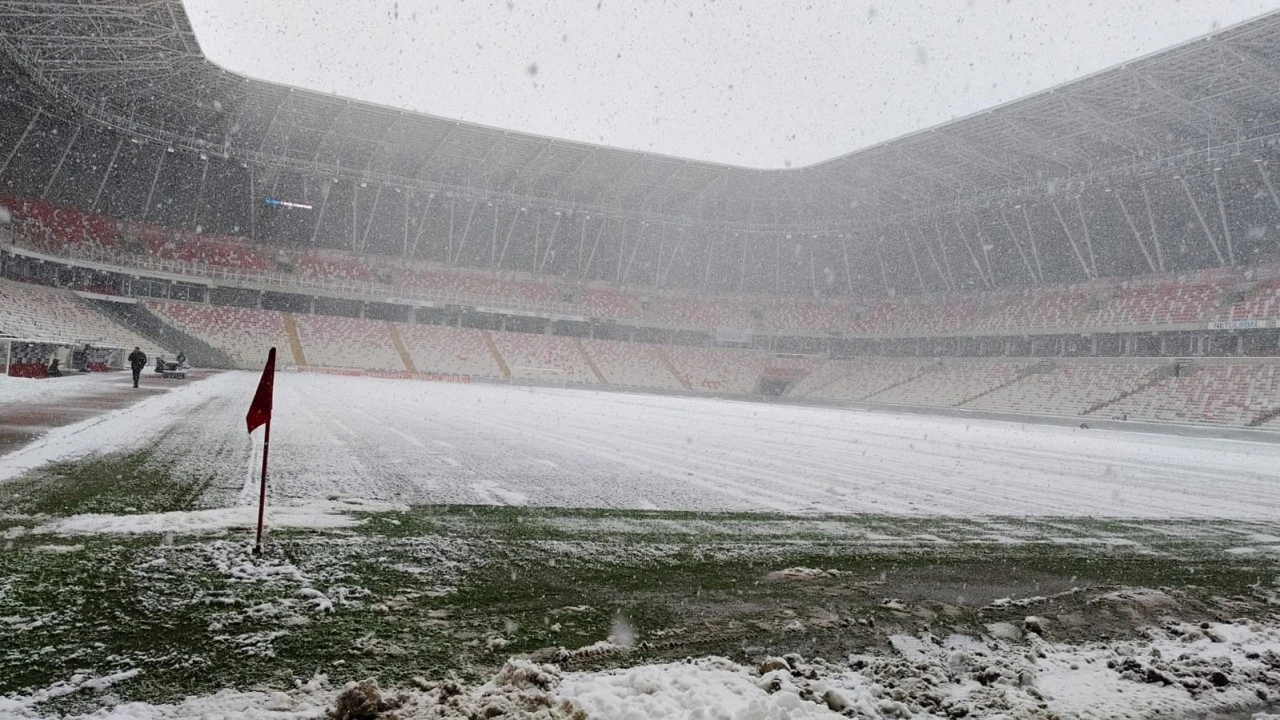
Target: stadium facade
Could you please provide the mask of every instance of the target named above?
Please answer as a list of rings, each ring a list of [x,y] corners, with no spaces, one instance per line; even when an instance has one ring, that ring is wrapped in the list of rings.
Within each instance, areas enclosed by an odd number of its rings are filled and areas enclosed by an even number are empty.
[[[92,3],[5,2],[0,11],[4,94],[0,102],[0,184],[9,195],[30,196],[110,216],[246,238],[419,258],[456,266],[518,270],[567,278],[720,292],[761,291],[791,295],[859,295],[928,293],[1054,283],[1255,263],[1277,257],[1274,218],[1280,210],[1273,174],[1280,117],[1280,15],[1270,15],[1022,100],[810,167],[775,171],[752,170],[539,137],[392,109],[245,78],[215,66],[201,52],[180,0],[116,0]],[[266,196],[312,205],[310,213],[263,206]]]
[[[771,171],[731,167],[533,136],[386,108],[236,76],[203,58],[179,0],[106,0],[93,3],[0,2],[0,201],[14,216],[0,235],[0,341],[11,374],[45,375],[44,358],[83,343],[111,352],[141,344],[153,355],[184,349],[198,365],[253,368],[274,345],[296,369],[412,377],[565,383],[652,391],[784,396],[801,401],[958,408],[964,411],[1123,418],[1260,428],[1280,427],[1280,198],[1272,174],[1280,128],[1280,12],[992,110],[805,168]]]

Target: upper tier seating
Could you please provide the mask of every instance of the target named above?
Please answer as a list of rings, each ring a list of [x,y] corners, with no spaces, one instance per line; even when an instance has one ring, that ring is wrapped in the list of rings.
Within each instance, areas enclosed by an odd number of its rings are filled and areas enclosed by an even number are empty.
[[[406,372],[406,367],[394,348],[389,329],[385,321],[319,315],[297,314],[295,320],[299,337],[309,366],[335,368],[356,368],[372,370]]]
[[[179,271],[199,276],[223,271],[277,272],[290,263],[298,276],[335,284],[370,283],[403,292],[513,307],[539,307],[586,315],[643,321],[694,329],[736,328],[820,334],[831,332],[886,336],[925,334],[1016,333],[1028,330],[1081,330],[1204,322],[1280,319],[1280,266],[1264,265],[1147,276],[1127,280],[1101,279],[1073,285],[891,297],[779,298],[757,294],[705,296],[691,292],[582,286],[556,278],[539,278],[508,271],[503,274],[324,249],[299,252],[274,249],[240,238],[177,230],[144,223],[117,220],[32,199],[0,196],[0,204],[12,210],[24,241],[46,251],[142,254],[183,264]]]
[[[0,207],[7,208],[24,228],[28,238],[47,250],[58,252],[79,248],[109,250],[117,247],[118,223],[114,220],[104,216],[81,212],[73,209],[54,206],[39,200],[0,196]]]
[[[154,342],[89,305],[69,291],[7,280],[0,280],[0,335],[23,338],[48,340],[78,344],[88,343],[126,348],[141,347],[151,358],[167,352]]]
[[[572,338],[515,332],[496,332],[492,335],[496,346],[509,368],[512,378],[545,381],[598,384],[598,380],[587,364]]]
[[[419,373],[432,374],[459,374],[494,378],[501,377],[500,369],[487,347],[481,330],[459,328],[439,325],[396,323],[396,327]]]
[[[238,368],[251,369],[261,368],[270,348],[275,346],[283,358],[291,358],[290,346],[283,320],[283,313],[254,309],[149,299],[146,303],[148,309],[177,329],[200,339],[231,357]]]

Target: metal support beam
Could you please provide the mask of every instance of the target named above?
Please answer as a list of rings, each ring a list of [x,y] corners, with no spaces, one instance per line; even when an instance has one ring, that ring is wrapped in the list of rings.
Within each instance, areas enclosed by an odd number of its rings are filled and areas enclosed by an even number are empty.
[[[164,161],[167,154],[167,149],[162,148],[160,152],[160,156],[146,200],[141,219],[144,223],[147,219],[150,211],[154,193],[160,173],[163,167]],[[251,195],[253,178],[251,173],[250,177],[251,183]],[[252,234],[252,215],[251,217],[251,236]]]
[[[505,236],[504,242],[495,267],[501,269],[509,246],[513,235],[514,229],[518,221],[520,214],[526,212],[525,207],[520,207],[513,210],[513,216],[507,232]]]
[[[1080,196],[1076,195],[1075,200],[1083,231],[1083,236],[1094,277],[1098,277],[1098,269],[1097,260],[1091,240],[1091,234]]]
[[[843,256],[844,266],[846,273],[846,290],[849,295],[853,295],[853,286],[851,274],[851,266],[848,251],[848,243],[841,234],[839,238]]]
[[[1001,218],[1004,225],[1020,256],[1033,284],[1038,282],[1037,276],[1021,243],[1002,209],[998,209],[997,211]]]
[[[702,285],[703,292],[708,292],[709,290],[712,261],[715,254],[713,244],[708,242],[706,246],[706,263],[704,267],[704,271]]]
[[[434,193],[430,193],[416,232],[412,246],[408,257],[416,258],[417,253],[420,242],[426,231],[429,225],[428,220],[433,203],[435,195]]]
[[[813,241],[815,239],[811,237],[809,245],[810,255],[809,259],[811,284],[811,292],[814,297],[818,295],[816,279],[816,262],[815,258],[816,252]]]
[[[403,199],[402,208],[402,244],[401,257],[407,259],[408,255],[409,237],[409,216],[410,194],[408,190],[402,192]]]
[[[973,219],[975,232],[986,268],[986,273],[994,288],[995,282],[994,273],[991,266],[990,255],[990,250],[994,247],[987,239],[983,232],[980,219],[974,214]],[[958,226],[960,221],[957,221]]]
[[[1152,241],[1156,256],[1156,263],[1160,272],[1165,272],[1165,266],[1164,256],[1157,229],[1153,206],[1151,202],[1147,186],[1143,183],[1142,188],[1146,211],[1152,236]]]
[[[1215,168],[1212,175],[1213,184],[1215,191],[1218,209],[1226,246],[1228,261],[1230,265],[1235,266],[1236,262],[1231,234],[1219,179],[1219,170]]]
[[[584,216],[579,223],[579,245],[577,254],[575,256],[575,265],[579,276],[581,276],[584,261],[583,257],[585,250],[586,226],[590,216]]]
[[[1094,276],[1089,266],[1059,208],[1054,200],[1050,199],[1050,203],[1059,222],[1067,238],[1082,269],[1085,279],[1093,279]]]
[[[82,131],[83,125],[78,124],[61,156],[54,168],[51,176],[40,194],[40,199],[45,199],[48,193],[54,184],[66,159]]]
[[[354,179],[352,181],[351,223],[350,227],[351,229],[350,248],[352,252],[357,252],[358,210],[358,198],[360,182]]]
[[[31,119],[16,143],[7,155],[4,161],[0,166],[0,176],[2,176],[26,139],[29,133],[42,115],[42,108],[37,108]]]
[[[456,253],[451,261],[451,265],[457,265],[461,258],[473,219],[479,203],[475,200],[470,200],[471,204],[471,208],[468,214],[467,220],[464,226],[464,231],[462,236],[457,243],[457,249]]]
[[[555,214],[556,219],[552,231],[551,235],[548,239],[547,248],[543,253],[541,262],[536,264],[538,274],[542,272],[548,258],[553,251],[553,248],[562,217],[562,211],[556,211]],[[537,251],[535,242],[535,257]]]
[[[946,250],[945,241],[945,237],[940,228],[935,222],[934,227],[944,267],[950,280],[949,284],[952,290],[958,289],[959,283],[956,278],[954,268],[950,262]]]
[[[683,227],[677,229],[677,239],[671,253],[668,258],[665,269],[661,273],[660,284],[665,284],[669,278],[669,274],[675,258],[684,248],[687,242],[687,238],[688,234]]]
[[[122,133],[114,149],[102,179],[96,191],[93,199],[89,207],[89,212],[96,212],[97,205],[104,190],[124,142],[124,137]]]
[[[942,281],[943,287],[948,291],[953,291],[954,289],[950,280],[938,260],[929,243],[916,225],[912,224],[912,228],[916,231],[917,236],[925,249],[936,272]]]
[[[624,218],[618,234],[618,246],[615,270],[614,278],[615,282],[621,283],[622,272],[623,268],[623,259],[625,255],[626,247],[627,220]]]
[[[775,294],[780,294],[780,271],[781,263],[780,259],[781,253],[780,249],[781,241],[781,235],[775,239],[774,287]]]
[[[903,241],[907,249],[922,293],[927,293],[928,290],[924,281],[918,260],[909,240],[904,231]]]
[[[1184,178],[1180,177],[1180,181],[1190,204],[1216,256],[1219,266],[1225,266],[1226,262],[1216,241],[1203,214],[1195,200],[1189,185]]]
[[[256,197],[253,166],[249,166],[249,193],[248,197],[249,201],[250,238],[255,240],[256,236]]]
[[[985,288],[990,289],[993,287],[992,280],[986,272],[973,249],[969,240],[960,225],[958,219],[953,217],[953,223],[970,258],[974,268],[982,281]]]
[[[1280,212],[1280,195],[1278,195],[1268,172],[1264,164],[1258,162],[1257,166],[1269,195],[1273,203],[1276,207]]]
[[[608,217],[602,217],[600,229],[598,231],[590,253],[587,259],[584,269],[580,276],[585,279],[590,273],[591,266],[608,223]]]
[[[375,198],[364,229],[361,240],[360,247],[360,252],[366,252],[368,247],[368,240],[372,225],[377,214],[377,210],[380,202],[380,197],[383,189],[383,185],[379,184],[375,192]]]
[[[491,268],[496,267],[497,255],[497,239],[499,222],[498,218],[500,206],[498,203],[491,203],[494,209],[493,218],[493,223],[491,231],[491,245],[490,260],[489,264]]]
[[[886,264],[883,255],[883,246],[884,236],[878,236],[874,242],[884,290],[887,296],[894,296],[895,292],[889,281],[888,277]]]
[[[621,284],[625,286],[642,240],[643,240],[643,228],[647,226],[648,222],[642,222],[639,231],[638,237],[633,245],[630,257],[624,269],[621,280]]]
[[[1028,231],[1029,242],[1036,269],[1036,274],[1040,282],[1044,283],[1044,278],[1040,255],[1038,251],[1038,244],[1036,243],[1035,236],[1030,220],[1027,205],[1024,203],[1021,207],[1024,221]]]
[[[199,225],[199,212],[204,190],[206,185],[209,162],[206,157],[202,159],[202,169],[200,181],[194,204],[191,223],[193,227]]]
[[[1115,192],[1115,196],[1134,237],[1135,242],[1141,251],[1152,273],[1158,272],[1157,266],[1142,240],[1140,234],[1132,217],[1119,192]]]

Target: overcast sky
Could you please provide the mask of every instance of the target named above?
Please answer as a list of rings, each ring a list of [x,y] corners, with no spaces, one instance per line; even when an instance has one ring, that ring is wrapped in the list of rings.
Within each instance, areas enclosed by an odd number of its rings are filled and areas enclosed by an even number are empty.
[[[932,2],[829,0],[652,1],[574,0],[184,0],[205,54],[224,67],[253,77],[501,128],[743,166],[770,168],[807,165],[1000,104],[1280,8],[1280,0],[937,0]]]

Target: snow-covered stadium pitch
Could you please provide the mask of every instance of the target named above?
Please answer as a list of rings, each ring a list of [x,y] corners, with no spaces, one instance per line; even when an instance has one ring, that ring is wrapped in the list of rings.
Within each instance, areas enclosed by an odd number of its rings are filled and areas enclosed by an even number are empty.
[[[251,554],[261,437],[246,435],[243,418],[258,378],[230,371],[187,383],[147,379],[140,401],[61,426],[0,457],[0,635],[0,717],[209,717],[314,718],[333,706],[343,683],[372,676],[398,689],[403,717],[483,716],[500,709],[531,717],[832,717],[861,713],[861,717],[1155,717],[1180,712],[1243,718],[1280,694],[1280,443],[726,400],[566,389],[434,383],[281,372],[276,381],[266,554]],[[0,382],[0,408],[35,416],[133,390],[118,376]]]
[[[271,504],[301,505],[337,496],[406,504],[490,504],[613,509],[973,516],[992,515],[1257,518],[1280,518],[1280,444],[711,399],[478,384],[431,383],[280,372],[277,382],[271,465]],[[177,482],[201,483],[193,507],[249,506],[256,503],[261,439],[245,436],[243,419],[257,380],[251,373],[224,373],[86,423],[55,429],[40,442],[0,458],[0,478],[9,478],[40,463],[106,451],[147,448]]]

